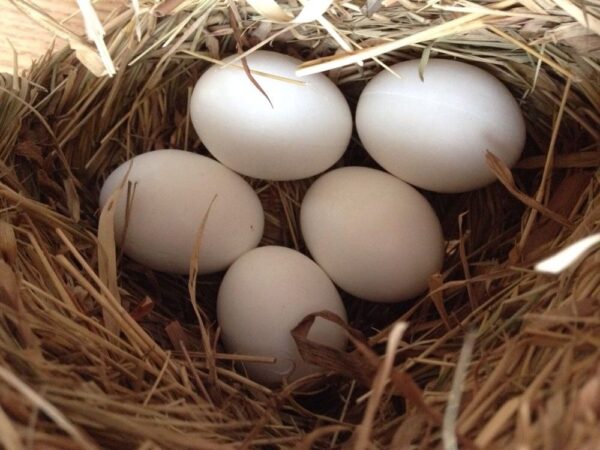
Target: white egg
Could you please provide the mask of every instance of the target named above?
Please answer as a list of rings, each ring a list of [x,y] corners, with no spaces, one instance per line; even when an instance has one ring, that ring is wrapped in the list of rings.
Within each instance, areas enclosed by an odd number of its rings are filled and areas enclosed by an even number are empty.
[[[435,212],[425,198],[410,185],[382,171],[363,167],[346,167],[329,172],[317,179],[307,192],[301,206],[301,229],[306,244],[313,258],[339,287],[359,298],[380,302],[394,302],[412,298],[421,293],[427,288],[430,276],[441,269],[444,255],[444,242],[441,226]]]
[[[136,261],[153,269],[166,272],[184,274],[188,273],[197,233],[205,217],[206,221],[202,236],[199,259],[199,273],[208,273],[224,270],[243,253],[257,246],[262,236],[264,224],[264,216],[260,200],[250,185],[241,177],[214,160],[194,153],[177,150],[158,150],[139,155],[118,167],[106,180],[100,195],[100,207],[104,206],[110,196],[120,185],[131,165],[128,181],[133,183],[133,197],[128,209],[127,204],[127,185],[119,197],[115,214],[115,234],[117,244],[122,243],[125,254]]]
[[[286,55],[267,51],[256,51],[247,57],[248,66],[253,70],[253,76],[268,96],[272,105],[250,80],[238,62],[225,68],[214,66],[205,72],[196,84],[191,98],[190,113],[193,125],[203,143],[214,157],[232,170],[251,177],[270,180],[291,180],[309,177],[325,171],[341,157],[349,142],[352,131],[352,117],[348,104],[339,89],[328,78],[321,74],[298,78],[294,72],[301,61]],[[232,60],[233,56],[225,59],[225,63]]]
[[[383,168],[403,180],[416,186],[433,191],[451,193],[462,192],[482,187],[493,182],[496,177],[486,164],[485,151],[491,151],[510,167],[519,159],[525,142],[526,134],[524,119],[517,103],[507,88],[492,75],[474,66],[450,60],[432,59],[426,64],[423,82],[418,75],[419,60],[403,62],[390,67],[399,77],[383,70],[369,82],[359,98],[356,115],[356,124],[359,136],[366,150]]]
[[[269,384],[280,383],[285,376],[291,381],[312,373],[318,373],[321,369],[302,360],[290,331],[308,314],[325,310],[332,312],[346,320],[345,308],[335,286],[319,266],[303,254],[284,247],[268,246],[254,249],[240,257],[227,271],[218,293],[217,314],[223,341],[227,350],[239,354],[272,357],[276,358],[275,364],[251,362],[244,363],[246,369],[252,378],[262,383]],[[310,340],[338,349],[344,349],[346,341],[345,332],[339,326],[321,318],[317,318],[308,335]]]

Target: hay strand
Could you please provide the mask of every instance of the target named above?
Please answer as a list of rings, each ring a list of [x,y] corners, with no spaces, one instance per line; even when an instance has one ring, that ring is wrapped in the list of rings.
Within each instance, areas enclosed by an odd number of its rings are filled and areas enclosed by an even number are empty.
[[[456,421],[458,414],[461,401],[463,386],[468,370],[468,366],[471,360],[473,350],[476,336],[474,332],[470,332],[466,337],[461,350],[452,381],[452,386],[445,411],[442,432],[442,439],[444,450],[458,450],[458,443],[456,435]]]

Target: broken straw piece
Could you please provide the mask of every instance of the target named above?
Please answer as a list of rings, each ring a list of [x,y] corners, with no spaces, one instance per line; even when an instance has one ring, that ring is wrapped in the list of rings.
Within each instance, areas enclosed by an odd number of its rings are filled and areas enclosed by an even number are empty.
[[[248,0],[248,2],[253,8],[267,19],[276,22],[302,24],[316,21],[324,28],[343,50],[349,52],[353,50],[351,46],[340,34],[333,25],[323,16],[332,4],[332,0],[299,0],[303,7],[299,14],[295,17],[290,13],[285,11],[273,0]],[[358,65],[362,66],[365,64],[361,61]]]
[[[285,11],[273,0],[248,0],[248,2],[253,8],[267,19],[275,22],[286,23],[307,23],[316,20],[324,14],[332,4],[332,0],[312,0],[303,5],[303,8],[296,17]]]
[[[563,271],[575,263],[580,261],[593,247],[600,243],[600,232],[580,240],[558,252],[558,253],[538,263],[534,267],[536,271],[546,273],[557,274]]]
[[[90,40],[94,42],[97,48],[100,57],[107,73],[111,77],[116,74],[116,71],[112,59],[104,41],[105,31],[92,5],[90,0],[76,0],[81,11],[84,23],[86,34]]]

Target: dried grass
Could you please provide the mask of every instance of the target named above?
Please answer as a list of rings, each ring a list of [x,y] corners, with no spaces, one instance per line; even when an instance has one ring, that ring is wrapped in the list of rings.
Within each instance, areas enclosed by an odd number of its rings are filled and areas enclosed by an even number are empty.
[[[499,2],[383,0],[362,2],[336,1],[318,21],[276,23],[263,19],[245,2],[171,0],[157,4],[143,0],[113,14],[105,25],[106,37],[90,22],[96,44],[91,44],[24,0],[12,0],[23,12],[68,40],[76,53],[64,50],[38,61],[25,76],[0,75],[0,375],[0,445],[8,449],[135,448],[143,449],[210,448],[443,448],[442,435],[452,444],[453,423],[459,448],[596,449],[600,444],[600,256],[592,250],[579,264],[556,275],[537,273],[531,264],[600,229],[600,3],[596,0],[507,0]],[[140,152],[167,147],[203,150],[190,127],[187,105],[191,87],[208,64],[235,50],[236,41],[246,50],[267,46],[308,60],[301,70],[319,71],[325,67],[354,104],[365,81],[396,61],[411,57],[455,57],[484,67],[510,86],[526,114],[530,138],[524,159],[512,173],[489,157],[501,183],[476,192],[450,196],[430,195],[446,230],[448,244],[445,271],[432,279],[430,293],[410,304],[374,305],[347,297],[353,350],[339,354],[306,341],[310,317],[293,332],[305,357],[326,365],[331,372],[273,390],[250,381],[235,365],[236,360],[270,360],[222,353],[213,307],[219,276],[201,277],[191,285],[192,305],[187,278],[154,273],[114,253],[111,231],[98,231],[97,197],[101,181],[114,166]],[[253,182],[267,209],[266,242],[304,248],[298,228],[298,207],[308,183]],[[371,165],[355,141],[343,162]],[[111,78],[94,76],[107,70],[106,55],[96,50],[105,41],[117,73]],[[475,330],[471,358],[458,362],[467,330]],[[283,6],[297,18],[302,6],[293,0]],[[450,397],[462,399],[449,412],[443,421]],[[229,18],[234,17],[240,32],[236,39]]]

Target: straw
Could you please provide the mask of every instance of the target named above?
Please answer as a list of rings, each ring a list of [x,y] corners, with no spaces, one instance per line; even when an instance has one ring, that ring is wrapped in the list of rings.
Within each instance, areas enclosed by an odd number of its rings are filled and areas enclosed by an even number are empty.
[[[9,448],[221,449],[258,448],[443,448],[444,442],[463,448],[593,449],[599,440],[600,282],[598,235],[600,231],[600,82],[600,5],[597,0],[505,1],[498,2],[386,0],[382,2],[223,2],[212,0],[137,1],[116,11],[105,24],[97,22],[91,3],[82,4],[91,41],[70,31],[69,24],[26,0],[12,0],[25,16],[64,39],[70,47],[45,56],[25,73],[0,74],[0,445]],[[340,352],[311,342],[308,331],[315,317],[307,317],[293,333],[304,357],[325,371],[283,386],[263,386],[248,378],[241,362],[272,364],[273,357],[225,353],[214,308],[222,274],[196,277],[198,266],[191,265],[191,278],[154,272],[123,256],[110,228],[110,209],[99,210],[98,197],[102,183],[115,167],[137,154],[163,148],[178,148],[208,154],[190,124],[188,103],[195,81],[209,67],[238,52],[230,67],[245,70],[239,59],[259,49],[288,53],[306,62],[298,68],[300,74],[323,73],[335,81],[353,106],[366,82],[381,70],[406,59],[420,59],[422,69],[431,58],[452,58],[479,66],[502,81],[518,101],[527,123],[528,139],[523,159],[512,169],[490,153],[487,159],[499,182],[478,191],[450,196],[425,193],[441,219],[447,241],[444,270],[431,277],[429,291],[409,302],[395,305],[368,303],[343,294],[349,318],[349,347]],[[265,243],[305,250],[299,226],[300,204],[313,179],[279,183],[249,180],[265,205]],[[372,165],[355,135],[339,165]],[[304,82],[250,70],[258,85],[265,76],[305,86]],[[469,330],[477,330],[477,344],[468,355]]]

